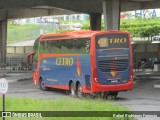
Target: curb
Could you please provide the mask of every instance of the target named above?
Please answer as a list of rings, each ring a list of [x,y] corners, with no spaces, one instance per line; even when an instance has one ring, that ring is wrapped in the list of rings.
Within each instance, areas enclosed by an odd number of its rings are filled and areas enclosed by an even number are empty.
[[[160,88],[160,84],[154,84],[154,88]]]
[[[15,79],[5,79],[9,82],[7,83],[20,82],[30,80],[32,80],[32,77],[28,77],[28,78]]]
[[[4,78],[5,76],[5,74],[1,75],[0,74],[0,78]]]
[[[16,81],[20,82],[32,79],[32,77],[30,77],[26,78],[19,79]]]
[[[148,77],[160,77],[160,75],[158,74],[151,74],[145,75],[147,74],[140,74],[142,75],[138,74],[140,75],[135,75],[135,78]]]

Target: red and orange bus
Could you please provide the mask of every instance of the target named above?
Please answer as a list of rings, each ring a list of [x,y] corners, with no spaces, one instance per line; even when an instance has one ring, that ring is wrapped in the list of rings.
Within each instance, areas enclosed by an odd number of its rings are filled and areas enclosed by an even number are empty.
[[[86,30],[84,31],[77,31],[55,34],[48,34],[40,36],[35,42],[34,47],[35,52],[34,58],[37,63],[37,67],[33,75],[34,84],[39,85],[42,90],[46,90],[49,88],[55,88],[62,89],[70,91],[71,95],[81,95],[87,93],[94,93],[96,94],[103,93],[104,96],[109,94],[113,96],[117,96],[118,92],[123,91],[131,90],[133,87],[133,72],[132,49],[130,35],[128,32],[120,31],[96,31]]]

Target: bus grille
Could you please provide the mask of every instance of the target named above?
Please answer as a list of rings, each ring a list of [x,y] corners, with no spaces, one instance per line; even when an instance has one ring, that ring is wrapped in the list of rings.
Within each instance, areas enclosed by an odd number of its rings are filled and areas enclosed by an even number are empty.
[[[123,71],[127,69],[128,67],[128,63],[129,63],[128,59],[123,59],[119,60],[108,60],[98,61],[98,69],[103,72],[118,71]]]

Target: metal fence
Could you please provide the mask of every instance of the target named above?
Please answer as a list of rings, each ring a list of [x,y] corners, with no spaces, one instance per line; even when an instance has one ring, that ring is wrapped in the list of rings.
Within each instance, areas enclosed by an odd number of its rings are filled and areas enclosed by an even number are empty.
[[[14,69],[25,70],[32,70],[31,66],[32,67],[31,65],[30,68],[29,67],[27,63],[27,62],[26,58],[20,58],[8,57],[7,56],[6,61],[5,63],[0,62],[0,69],[11,69],[16,70]],[[32,64],[28,64],[30,65]]]
[[[16,29],[12,30],[14,29],[8,29],[7,34],[8,32],[7,40],[11,42],[14,42],[18,40],[24,40],[32,38],[37,37],[42,34],[53,32],[55,29],[54,25],[51,23],[43,23],[45,24],[41,24],[38,26],[24,29],[20,29],[14,30]]]
[[[29,53],[33,52],[33,46],[7,46],[7,54],[6,61],[4,62],[1,61],[1,57],[0,60],[0,69],[21,69],[23,70],[28,69],[26,70],[30,69],[29,70],[33,68],[31,67],[33,67],[31,63],[27,63],[26,55]]]

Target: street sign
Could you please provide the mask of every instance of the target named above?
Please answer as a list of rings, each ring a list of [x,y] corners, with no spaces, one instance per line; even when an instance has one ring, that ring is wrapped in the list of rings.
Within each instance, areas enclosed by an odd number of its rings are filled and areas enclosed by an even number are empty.
[[[8,83],[6,79],[5,78],[1,78],[0,81],[0,93],[2,94],[6,94],[8,90]]]

